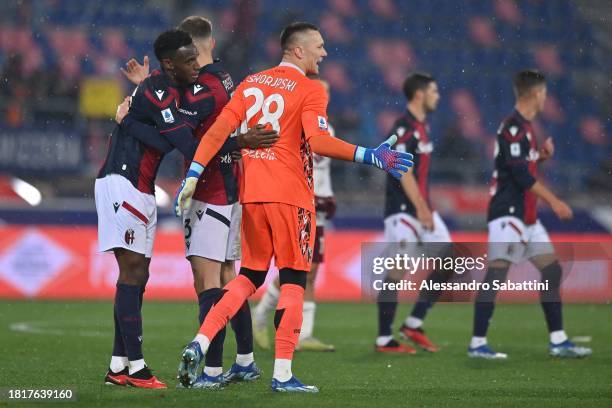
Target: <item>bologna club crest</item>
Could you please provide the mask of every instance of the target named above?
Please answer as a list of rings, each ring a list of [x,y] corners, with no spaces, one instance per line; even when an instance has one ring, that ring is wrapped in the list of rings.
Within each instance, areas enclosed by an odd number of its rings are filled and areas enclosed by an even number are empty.
[[[134,231],[131,229],[127,229],[129,230],[126,230],[124,238],[127,245],[129,245],[133,244],[134,240]]]

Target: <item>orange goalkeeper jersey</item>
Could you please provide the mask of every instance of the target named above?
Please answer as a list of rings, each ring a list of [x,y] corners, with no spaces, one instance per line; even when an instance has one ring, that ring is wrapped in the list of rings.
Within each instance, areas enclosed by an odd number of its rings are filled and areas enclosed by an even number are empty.
[[[313,169],[312,154],[309,142],[314,138],[324,137],[319,144],[325,145],[330,138],[326,113],[328,98],[325,90],[319,81],[307,78],[299,68],[292,64],[282,63],[280,65],[249,76],[239,85],[230,101],[224,108],[216,121],[225,124],[218,128],[220,134],[241,126],[241,133],[258,124],[269,124],[281,135],[273,148],[256,150],[242,149],[243,166],[244,172],[241,182],[241,203],[269,202],[278,202],[294,205],[314,212]],[[205,166],[214,152],[214,144],[207,145],[206,135],[193,160]],[[347,159],[352,159],[355,146],[347,144],[340,149]]]

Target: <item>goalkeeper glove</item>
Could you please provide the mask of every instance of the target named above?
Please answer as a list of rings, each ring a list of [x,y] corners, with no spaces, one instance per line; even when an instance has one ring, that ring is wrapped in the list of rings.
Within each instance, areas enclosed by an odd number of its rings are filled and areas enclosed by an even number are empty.
[[[392,150],[390,147],[397,142],[397,136],[393,135],[375,149],[365,148],[360,146],[356,148],[354,161],[371,165],[379,168],[387,172],[397,179],[401,179],[402,175],[408,171],[409,167],[413,167],[413,156],[409,153]]]
[[[174,202],[174,208],[176,216],[181,216],[182,212],[188,210],[191,205],[191,200],[196,188],[198,180],[205,167],[196,162],[192,162],[190,167],[176,194]]]

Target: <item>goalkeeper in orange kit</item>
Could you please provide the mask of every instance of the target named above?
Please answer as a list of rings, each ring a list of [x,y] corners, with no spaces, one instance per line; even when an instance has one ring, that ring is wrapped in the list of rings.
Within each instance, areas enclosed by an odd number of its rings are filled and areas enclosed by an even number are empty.
[[[223,328],[244,302],[264,281],[273,256],[279,269],[280,295],[274,319],[276,329],[275,356],[272,390],[282,392],[318,392],[317,387],[303,384],[292,375],[291,364],[302,322],[302,307],[307,274],[312,262],[315,226],[312,153],[339,159],[373,165],[386,171],[398,178],[412,165],[412,154],[389,150],[396,138],[391,138],[373,150],[356,146],[330,136],[327,121],[327,93],[319,81],[309,79],[305,75],[318,73],[318,65],[327,55],[322,37],[317,27],[309,23],[297,22],[286,26],[281,33],[282,61],[278,66],[249,76],[242,82],[215,122],[202,139],[189,170],[177,194],[175,205],[177,215],[189,207],[196,184],[205,167],[228,136],[239,126],[244,129],[260,124],[270,124],[281,136],[272,148],[262,150],[242,149],[244,175],[241,180],[240,199],[243,205],[242,232],[242,264],[239,275],[224,288],[225,292],[208,314],[194,340],[183,351],[178,375],[181,383],[189,388],[195,380],[200,363],[216,333]]]

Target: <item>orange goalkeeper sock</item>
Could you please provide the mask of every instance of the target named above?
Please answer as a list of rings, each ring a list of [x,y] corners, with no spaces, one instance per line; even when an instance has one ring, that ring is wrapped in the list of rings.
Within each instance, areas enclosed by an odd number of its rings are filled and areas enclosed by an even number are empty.
[[[216,304],[210,309],[199,330],[199,334],[205,335],[208,339],[213,339],[220,330],[227,325],[228,321],[234,316],[244,303],[256,290],[255,285],[246,276],[239,275],[227,284],[223,289],[224,293]]]
[[[275,350],[275,358],[291,360],[295,349],[297,345],[303,318],[303,308],[304,288],[298,285],[285,283],[281,285],[279,300],[275,314],[274,321],[276,329]]]

